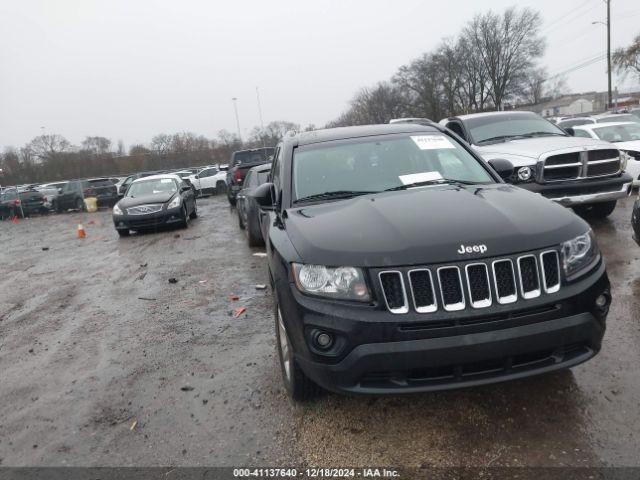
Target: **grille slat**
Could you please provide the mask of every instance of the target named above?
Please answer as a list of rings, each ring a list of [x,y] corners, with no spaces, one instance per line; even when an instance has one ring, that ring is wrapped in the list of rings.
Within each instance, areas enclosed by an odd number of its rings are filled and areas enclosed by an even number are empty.
[[[449,267],[442,267],[438,269],[438,278],[442,301],[445,310],[450,311],[457,311],[465,308],[464,291],[463,293],[462,281],[459,268],[454,266]]]
[[[418,313],[427,313],[437,311],[437,304],[432,276],[430,270],[426,269],[409,270],[409,277],[410,287],[415,308]]]
[[[408,312],[408,305],[405,287],[402,275],[399,271],[386,271],[384,272],[380,272],[379,276],[387,308],[393,313],[404,313]]]
[[[512,261],[507,259],[493,262],[494,283],[496,289],[497,299],[500,304],[507,304],[515,302],[517,299],[517,293],[515,275]]]
[[[476,263],[474,264],[470,264],[465,267],[470,302],[473,308],[485,308],[491,305],[492,301],[490,284],[487,266],[483,263]]]
[[[549,251],[543,252],[540,256],[541,268],[544,289],[546,293],[556,293],[560,288],[560,276],[559,257],[557,251]]]
[[[518,266],[521,294],[524,299],[529,299],[539,297],[541,292],[536,257],[533,255],[526,255],[528,256],[519,257],[517,262]]]

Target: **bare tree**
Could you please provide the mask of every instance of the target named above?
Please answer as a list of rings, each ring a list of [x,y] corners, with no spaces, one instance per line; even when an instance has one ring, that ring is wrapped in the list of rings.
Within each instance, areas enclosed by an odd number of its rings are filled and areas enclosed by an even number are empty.
[[[284,121],[272,121],[263,128],[259,127],[254,127],[250,133],[248,140],[250,147],[270,147],[275,146],[288,131],[300,131],[300,126],[292,122]]]
[[[524,91],[524,98],[526,102],[534,105],[540,103],[545,95],[545,84],[547,76],[545,68],[539,68],[531,71],[525,80]]]
[[[59,153],[70,151],[71,145],[63,136],[56,134],[44,134],[46,135],[41,135],[33,139],[25,148],[29,150],[28,155],[33,155],[41,161],[43,161],[54,156]]]
[[[104,137],[98,136],[88,136],[82,141],[81,146],[82,149],[95,155],[102,155],[106,154],[110,152],[111,144],[111,140]]]
[[[522,87],[521,83],[533,66],[536,59],[542,56],[544,49],[544,42],[539,33],[541,22],[539,13],[528,8],[520,10],[515,7],[510,7],[501,15],[491,12],[477,15],[465,28],[465,32],[476,45],[489,79],[489,93],[496,108],[501,109],[505,98],[518,92]]]
[[[617,71],[623,74],[632,73],[640,79],[640,33],[634,39],[629,47],[616,49],[613,54],[612,61]]]

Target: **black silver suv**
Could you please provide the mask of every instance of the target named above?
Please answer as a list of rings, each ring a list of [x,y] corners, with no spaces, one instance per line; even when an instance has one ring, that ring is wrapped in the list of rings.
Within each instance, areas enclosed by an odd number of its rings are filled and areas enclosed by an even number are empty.
[[[446,128],[436,125],[395,124],[331,129],[286,136],[276,150],[269,181],[250,193],[261,206],[262,224],[274,297],[275,330],[284,383],[293,398],[306,399],[321,387],[338,392],[375,394],[424,391],[476,385],[528,376],[574,366],[593,357],[600,349],[611,298],[605,266],[590,226],[572,212],[538,195],[503,182],[501,177],[511,177],[514,167],[505,159],[487,163]]]

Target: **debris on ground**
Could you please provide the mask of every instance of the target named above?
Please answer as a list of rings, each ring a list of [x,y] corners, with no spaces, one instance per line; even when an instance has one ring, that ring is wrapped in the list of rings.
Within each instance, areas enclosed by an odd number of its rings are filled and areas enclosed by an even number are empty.
[[[207,282],[206,278],[205,280],[201,280],[197,283],[202,284],[208,283]]]
[[[154,301],[158,300],[156,298],[146,297],[138,297],[139,300]]]
[[[246,308],[244,307],[239,307],[233,310],[233,317],[235,318],[237,318],[241,315],[246,311]]]
[[[257,252],[252,254],[254,255],[252,256],[259,257],[265,257],[268,255],[264,252]]]
[[[180,238],[181,235],[179,234],[174,234],[174,238]]]
[[[42,247],[42,251],[48,251],[49,249],[49,247]]]
[[[134,420],[130,427],[130,431],[133,431],[136,427],[138,422],[136,421],[138,420]]]
[[[143,263],[145,264],[140,264],[140,268],[146,268],[148,265],[148,263]]]
[[[230,294],[229,297],[230,300],[233,301],[237,301],[241,298],[240,297],[234,294]]]
[[[186,392],[195,390],[193,389],[195,388],[189,385],[186,385],[182,387],[179,389]]]
[[[168,281],[170,284],[174,284],[178,283],[178,279],[177,279],[173,277],[172,277],[168,279]]]
[[[267,284],[256,284],[255,287],[256,290],[265,290],[267,286],[265,285]]]

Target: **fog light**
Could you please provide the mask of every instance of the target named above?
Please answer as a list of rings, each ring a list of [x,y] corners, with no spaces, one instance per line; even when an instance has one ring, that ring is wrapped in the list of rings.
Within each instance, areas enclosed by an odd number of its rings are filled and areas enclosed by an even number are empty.
[[[601,295],[598,296],[595,301],[596,306],[600,308],[604,308],[607,304],[608,303],[608,299],[606,295],[601,294]]]
[[[532,171],[530,167],[522,167],[520,168],[519,168],[517,173],[518,177],[519,180],[523,181],[527,181],[531,178],[532,174]]]
[[[333,342],[332,336],[327,333],[323,332],[318,334],[315,338],[316,343],[320,348],[325,349],[329,348]]]

